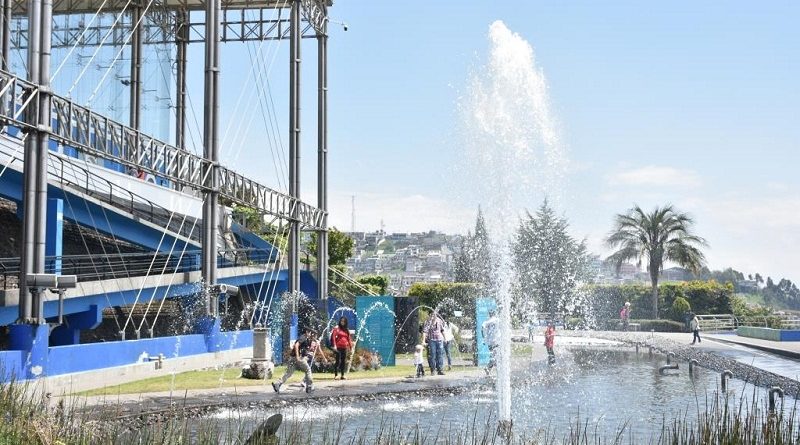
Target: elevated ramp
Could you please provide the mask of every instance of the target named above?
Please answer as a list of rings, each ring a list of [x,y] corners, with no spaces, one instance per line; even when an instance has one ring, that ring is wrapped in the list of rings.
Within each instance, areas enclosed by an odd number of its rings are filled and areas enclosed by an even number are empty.
[[[84,226],[154,251],[180,250],[186,246],[199,248],[202,223],[199,219],[202,211],[202,200],[198,197],[171,189],[82,160],[51,151],[48,164],[48,197],[64,199],[64,217]],[[23,181],[22,176],[23,165],[21,140],[0,134],[0,163],[3,173],[0,177],[0,195],[19,204],[22,202]]]

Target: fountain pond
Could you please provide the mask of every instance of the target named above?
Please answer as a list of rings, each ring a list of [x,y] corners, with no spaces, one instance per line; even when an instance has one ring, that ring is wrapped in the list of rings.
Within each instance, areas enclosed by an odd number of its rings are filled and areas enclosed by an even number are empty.
[[[551,437],[562,439],[578,428],[613,442],[615,437],[624,437],[626,443],[644,443],[657,436],[663,424],[668,424],[678,417],[692,422],[715,401],[726,400],[729,405],[747,411],[755,400],[760,407],[766,407],[767,390],[734,379],[729,381],[727,394],[719,396],[719,374],[702,368],[690,378],[686,364],[672,374],[662,375],[657,371],[665,362],[663,355],[650,356],[625,350],[581,348],[563,351],[555,366],[522,358],[515,361],[511,372],[513,430],[516,437],[536,438]],[[202,424],[215,423],[222,430],[234,419],[245,423],[244,430],[250,430],[268,416],[280,411],[287,422],[296,424],[313,437],[330,436],[332,429],[342,436],[343,443],[377,436],[388,424],[401,431],[425,431],[429,437],[437,431],[461,431],[475,424],[481,431],[497,422],[497,395],[490,377],[461,391],[415,394],[398,394],[393,397],[365,400],[344,397],[340,403],[332,399],[321,404],[288,404],[279,409],[220,410],[203,419]],[[793,416],[796,401],[788,396],[778,407],[787,415]]]

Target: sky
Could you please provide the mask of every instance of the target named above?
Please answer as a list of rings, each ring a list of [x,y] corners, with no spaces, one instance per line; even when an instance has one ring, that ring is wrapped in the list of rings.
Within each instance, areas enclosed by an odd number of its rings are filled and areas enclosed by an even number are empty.
[[[361,231],[378,230],[382,222],[388,232],[437,230],[464,234],[474,223],[477,208],[491,198],[465,193],[464,138],[459,106],[468,92],[468,78],[486,62],[489,26],[498,19],[532,46],[537,70],[544,76],[560,143],[569,164],[561,188],[549,191],[560,215],[569,220],[574,237],[586,239],[592,252],[608,254],[602,240],[611,228],[613,216],[637,204],[647,208],[670,203],[695,217],[697,233],[708,240],[707,258],[711,268],[732,267],[750,273],[800,280],[800,96],[800,2],[692,1],[649,2],[633,1],[407,1],[400,4],[371,0],[338,0],[330,11],[331,19],[349,26],[330,23],[329,58],[329,166],[330,224],[346,231],[352,226],[351,197],[355,194],[355,228]],[[288,103],[288,42],[225,43],[221,53],[221,119],[223,163],[276,188],[285,190],[285,159]],[[302,198],[316,203],[316,43],[305,39],[302,48]],[[202,120],[203,46],[193,44],[189,52],[189,91],[194,103],[189,121],[196,142]],[[517,212],[538,207],[544,197],[533,193]],[[262,97],[254,86],[255,78],[262,79]],[[260,53],[264,63],[251,62]]]
[[[330,12],[335,19],[349,23],[347,32],[333,28],[330,43],[330,96],[331,222],[343,228],[351,227],[350,195],[356,195],[356,229],[378,229],[382,218],[388,231],[442,230],[462,233],[472,225],[480,197],[470,204],[455,190],[462,182],[453,166],[460,164],[458,104],[470,72],[486,60],[488,25],[499,19],[533,46],[537,68],[543,72],[564,148],[572,164],[558,209],[570,222],[574,236],[586,239],[594,252],[607,253],[601,241],[611,228],[612,218],[636,203],[646,208],[671,203],[695,217],[697,233],[708,239],[707,260],[714,269],[730,266],[745,272],[800,279],[800,126],[800,5],[796,2],[694,2],[584,1],[404,2],[402,8],[375,1],[340,0]]]

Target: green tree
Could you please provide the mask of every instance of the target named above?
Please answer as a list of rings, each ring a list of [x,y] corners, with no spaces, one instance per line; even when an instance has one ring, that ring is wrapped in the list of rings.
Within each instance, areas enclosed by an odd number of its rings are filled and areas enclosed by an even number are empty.
[[[647,261],[647,269],[651,279],[651,300],[653,317],[658,319],[658,279],[665,262],[670,261],[697,273],[703,266],[705,259],[700,247],[708,245],[704,239],[692,233],[693,219],[686,214],[676,211],[672,205],[657,207],[650,213],[644,211],[637,205],[626,213],[616,215],[613,229],[606,240],[608,246],[616,250],[608,259],[614,262],[618,268],[627,260]]]
[[[329,265],[343,265],[353,255],[354,240],[344,233],[335,228],[328,229],[328,255]],[[317,247],[318,237],[315,231],[311,236],[308,245],[308,251],[315,255],[317,251]]]
[[[370,286],[374,293],[378,295],[386,295],[387,289],[389,284],[389,280],[386,276],[378,275],[365,275],[365,276],[358,277],[356,281],[361,284],[366,286]]]
[[[470,233],[462,239],[460,252],[455,256],[454,272],[456,282],[481,284],[488,292],[493,288],[494,278],[496,271],[496,263],[492,254],[491,243],[482,211],[479,207],[476,219],[474,234]]]
[[[564,311],[569,303],[575,301],[578,282],[585,279],[588,274],[588,261],[585,244],[574,239],[568,233],[568,223],[565,218],[558,218],[546,199],[534,215],[527,212],[521,221],[512,246],[512,252],[516,277],[512,290],[514,297],[515,314],[520,314],[522,318],[536,310],[549,313],[553,317],[555,313]]]

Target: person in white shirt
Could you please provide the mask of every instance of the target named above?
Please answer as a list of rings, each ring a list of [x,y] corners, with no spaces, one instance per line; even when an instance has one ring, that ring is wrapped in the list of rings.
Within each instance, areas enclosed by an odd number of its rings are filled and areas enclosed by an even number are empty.
[[[481,329],[484,343],[488,346],[490,353],[490,359],[485,370],[486,374],[489,375],[491,369],[495,367],[496,363],[496,350],[499,343],[499,321],[494,310],[489,312],[490,318],[483,322]]]
[[[424,377],[425,375],[424,367],[423,363],[423,351],[424,347],[421,344],[417,344],[415,350],[413,362],[416,369],[416,378]]]
[[[444,338],[444,350],[446,358],[448,371],[452,369],[451,347],[454,343],[455,338],[455,334],[458,332],[458,328],[454,325],[449,321],[449,320],[445,321],[443,334]]]
[[[692,318],[690,322],[690,328],[693,333],[693,340],[691,344],[693,345],[697,342],[700,343],[701,341],[699,333],[700,329],[699,323],[699,319],[696,314],[693,314]]]

